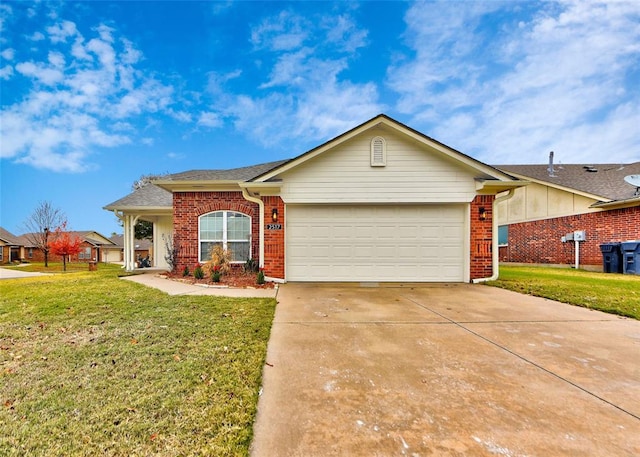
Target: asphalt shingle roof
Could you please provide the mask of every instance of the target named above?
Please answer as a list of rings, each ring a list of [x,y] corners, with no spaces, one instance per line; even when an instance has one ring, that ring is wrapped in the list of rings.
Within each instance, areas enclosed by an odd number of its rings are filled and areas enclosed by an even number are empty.
[[[1,227],[0,228],[0,240],[4,241],[7,245],[19,246],[23,245],[22,240],[18,237],[12,234],[12,233]]]
[[[585,192],[611,200],[624,200],[636,197],[636,187],[624,181],[624,177],[633,174],[640,174],[640,162],[626,164],[565,164],[553,165],[554,173],[551,177],[547,165],[496,165],[495,167],[507,173],[513,173],[534,179]]]
[[[153,184],[148,184],[143,187],[136,190],[130,194],[104,207],[104,209],[111,210],[120,209],[126,207],[164,207],[171,208],[173,204],[173,198],[172,193]]]
[[[289,160],[282,160],[252,166],[223,170],[193,170],[169,175],[160,179],[163,181],[236,181],[240,182],[249,180],[265,173],[287,162]]]

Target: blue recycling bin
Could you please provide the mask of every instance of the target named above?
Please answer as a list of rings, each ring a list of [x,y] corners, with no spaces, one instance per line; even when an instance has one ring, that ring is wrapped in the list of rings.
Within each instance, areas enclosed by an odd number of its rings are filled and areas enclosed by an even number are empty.
[[[623,273],[623,265],[621,251],[621,243],[617,242],[601,244],[600,247],[602,253],[603,259],[603,271],[606,273]]]
[[[630,241],[621,243],[622,260],[623,266],[623,270],[624,274],[640,274],[640,241]]]

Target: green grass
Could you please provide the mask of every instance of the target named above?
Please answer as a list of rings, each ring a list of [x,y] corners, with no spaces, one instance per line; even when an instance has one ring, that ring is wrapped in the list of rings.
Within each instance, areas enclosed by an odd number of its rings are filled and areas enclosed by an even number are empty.
[[[248,455],[267,343],[275,307],[274,299],[231,299],[207,296],[172,296],[117,278],[120,268],[101,264],[97,272],[87,271],[13,280],[0,280],[0,456],[164,455]]]
[[[89,266],[87,262],[69,262],[66,266],[66,272],[62,270],[64,266],[62,262],[49,262],[46,268],[43,263],[33,263],[23,264],[19,266],[15,266],[3,265],[2,267],[8,269],[29,272],[54,273],[65,273],[87,271]],[[98,268],[104,267],[110,270],[117,268],[114,264],[105,264],[99,263]]]
[[[503,288],[526,294],[542,297],[566,303],[629,317],[640,319],[640,276],[634,275],[609,274],[568,269],[541,267],[515,267],[501,266],[498,280],[486,284]]]

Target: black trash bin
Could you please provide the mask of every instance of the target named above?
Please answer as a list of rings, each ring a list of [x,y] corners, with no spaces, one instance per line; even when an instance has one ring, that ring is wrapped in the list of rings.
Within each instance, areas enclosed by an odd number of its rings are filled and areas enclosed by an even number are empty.
[[[621,249],[620,247],[621,243],[617,242],[613,243],[609,243],[601,244],[600,247],[602,253],[603,259],[603,271],[606,273],[623,273],[623,263],[621,259]]]
[[[640,274],[640,241],[630,241],[621,243],[623,270],[625,274]]]

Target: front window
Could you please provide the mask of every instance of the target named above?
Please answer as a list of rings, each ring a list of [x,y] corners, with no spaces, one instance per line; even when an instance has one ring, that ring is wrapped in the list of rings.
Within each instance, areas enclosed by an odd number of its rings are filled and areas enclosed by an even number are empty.
[[[508,245],[508,225],[498,226],[498,242],[499,246],[504,246]]]
[[[241,213],[230,211],[217,211],[200,216],[199,221],[199,261],[204,262],[209,261],[211,250],[217,245],[222,245],[224,249],[230,251],[232,261],[237,262],[246,262],[251,256],[250,252],[251,242],[251,218]]]

